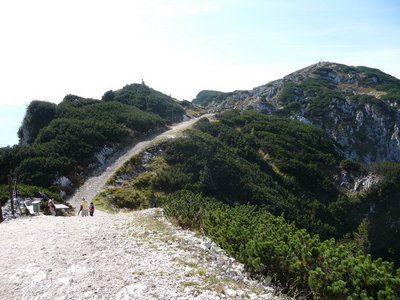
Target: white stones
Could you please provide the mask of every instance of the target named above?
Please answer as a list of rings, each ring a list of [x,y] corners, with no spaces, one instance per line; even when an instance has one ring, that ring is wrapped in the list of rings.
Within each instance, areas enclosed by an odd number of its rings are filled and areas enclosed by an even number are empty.
[[[335,179],[335,184],[341,188],[345,189],[349,192],[356,192],[365,191],[373,185],[379,182],[380,177],[373,174],[369,173],[354,171],[341,171]]]
[[[127,300],[129,300],[135,297],[135,299],[140,299],[140,296],[144,297],[142,299],[146,299],[145,295],[148,294],[148,287],[146,284],[140,283],[136,283],[124,287],[119,291],[116,294],[114,299]]]
[[[257,299],[271,299],[275,293],[266,286],[260,287],[258,282],[252,280],[244,270],[242,265],[225,255],[223,250],[208,239],[197,235],[192,232],[176,228],[166,221],[158,208],[130,213],[110,215],[97,211],[93,218],[40,216],[32,218],[22,218],[1,224],[0,247],[0,283],[3,288],[0,291],[0,299],[158,299],[248,299],[247,295],[257,290]],[[27,259],[32,261],[27,264]]]
[[[113,147],[104,146],[101,151],[98,152],[94,155],[100,165],[101,165],[105,164],[106,160],[114,153],[115,153],[116,149]]]
[[[31,280],[35,282],[39,282],[47,278],[47,274],[43,271],[42,270],[38,272],[33,276],[32,276]]]
[[[53,183],[53,184],[58,185],[59,185],[64,188],[70,186],[71,184],[71,180],[68,178],[64,176],[60,176],[62,177],[58,177]]]
[[[225,290],[225,294],[230,297],[232,297],[232,298],[237,296],[237,292],[235,290],[231,289],[229,289],[229,288]]]
[[[333,81],[333,82],[337,84],[341,82],[343,80],[343,76],[341,76],[333,72],[329,72],[328,75],[327,75],[329,79]]]
[[[57,282],[61,283],[63,285],[68,285],[72,283],[73,281],[74,280],[70,277],[66,276],[67,277],[62,277],[57,279]]]
[[[380,179],[379,177],[372,174],[369,174],[365,176],[360,178],[355,179],[353,191],[361,191],[366,190],[372,186],[372,185],[377,183]]]

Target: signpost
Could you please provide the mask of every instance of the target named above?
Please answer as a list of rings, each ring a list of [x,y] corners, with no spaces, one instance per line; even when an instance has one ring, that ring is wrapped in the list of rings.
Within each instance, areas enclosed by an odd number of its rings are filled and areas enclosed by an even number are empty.
[[[0,202],[0,222],[1,224],[4,220],[2,210],[2,206]]]
[[[12,180],[11,175],[8,175],[9,192],[10,199],[11,203],[11,211],[13,216],[15,216],[14,201],[13,195],[14,196],[12,184]]]

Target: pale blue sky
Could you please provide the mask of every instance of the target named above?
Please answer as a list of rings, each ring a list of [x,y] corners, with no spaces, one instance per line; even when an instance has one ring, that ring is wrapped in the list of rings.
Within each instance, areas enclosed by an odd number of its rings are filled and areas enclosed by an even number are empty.
[[[252,0],[84,0],[15,0],[0,2],[0,38],[2,42],[0,49],[0,146],[17,144],[17,131],[28,103],[35,99],[59,103],[68,92],[86,97],[100,98],[105,91],[119,88],[128,83],[140,82],[142,77],[149,86],[180,99],[192,100],[201,89],[228,91],[239,89],[251,89],[321,60],[373,67],[400,78],[400,2],[387,0],[341,1],[305,0],[270,1]]]

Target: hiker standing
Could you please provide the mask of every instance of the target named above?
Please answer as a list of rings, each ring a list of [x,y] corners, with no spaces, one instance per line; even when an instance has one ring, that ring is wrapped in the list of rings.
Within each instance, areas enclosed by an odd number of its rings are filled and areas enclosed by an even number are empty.
[[[89,210],[90,216],[93,216],[95,209],[95,207],[92,201],[89,206]]]
[[[77,214],[79,217],[79,214],[82,210],[83,207],[81,203],[80,208],[80,209]]]
[[[84,197],[82,200],[81,207],[82,205],[82,217],[88,216],[88,206],[89,206],[87,201]]]
[[[51,198],[48,203],[48,207],[51,215],[54,216],[56,215],[55,206],[54,200],[55,199]]]

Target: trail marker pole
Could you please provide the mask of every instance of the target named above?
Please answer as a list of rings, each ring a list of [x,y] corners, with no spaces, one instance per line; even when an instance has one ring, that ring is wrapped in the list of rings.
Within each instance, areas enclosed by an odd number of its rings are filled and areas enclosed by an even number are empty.
[[[2,210],[2,206],[0,202],[0,222],[1,224],[4,220]]]
[[[11,211],[13,216],[15,216],[14,202],[13,193],[12,180],[11,175],[8,175],[9,192],[11,204]]]

